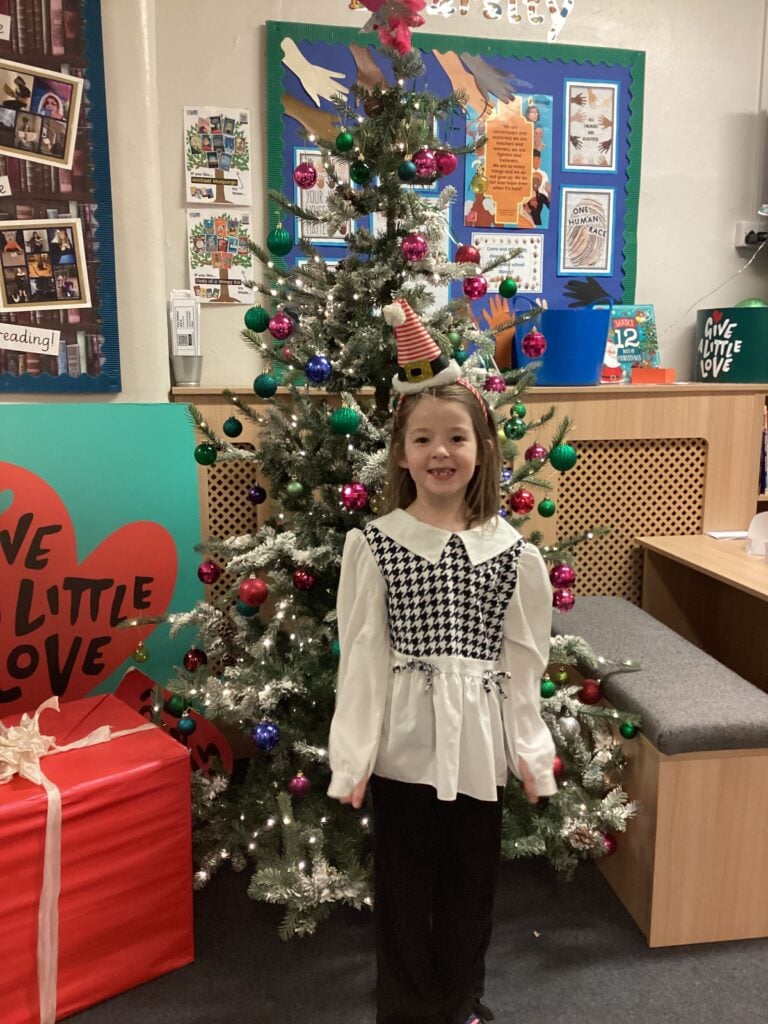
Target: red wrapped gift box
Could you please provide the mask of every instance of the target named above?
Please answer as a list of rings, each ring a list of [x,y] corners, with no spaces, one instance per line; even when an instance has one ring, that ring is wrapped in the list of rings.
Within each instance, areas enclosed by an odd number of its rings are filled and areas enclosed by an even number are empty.
[[[190,780],[188,751],[160,730],[153,727],[92,746],[41,757],[40,768],[62,791],[61,876],[56,1020],[192,961],[193,957]],[[38,980],[38,912],[43,876],[47,799],[44,788],[16,775],[0,789],[0,1014],[3,1024],[36,1024],[41,1019]],[[116,697],[105,695],[64,704],[60,711],[45,710],[40,717],[40,732],[62,746],[80,739],[106,724],[116,731],[146,726],[146,721]],[[17,724],[18,716],[2,720],[5,727]]]

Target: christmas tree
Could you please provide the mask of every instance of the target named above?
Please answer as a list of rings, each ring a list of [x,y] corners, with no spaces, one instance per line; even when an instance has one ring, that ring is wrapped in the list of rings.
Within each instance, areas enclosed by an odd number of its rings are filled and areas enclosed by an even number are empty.
[[[261,303],[246,312],[244,338],[265,360],[253,388],[262,401],[252,405],[227,392],[234,409],[221,437],[193,410],[202,439],[194,453],[199,463],[248,458],[258,467],[261,482],[248,495],[257,505],[269,500],[272,514],[253,535],[209,540],[198,575],[206,583],[226,581],[224,598],[170,617],[173,631],[194,625],[197,642],[171,684],[175,713],[190,705],[214,720],[233,724],[251,737],[253,753],[234,778],[200,775],[195,781],[197,881],[202,885],[222,862],[253,869],[249,895],[285,907],[282,935],[309,934],[334,905],[369,906],[369,815],[328,799],[327,743],[339,653],[335,616],[336,585],[345,533],[382,512],[381,495],[392,407],[393,333],[381,311],[396,298],[406,299],[441,347],[454,356],[496,411],[505,460],[502,514],[540,546],[551,568],[554,606],[566,610],[573,605],[571,555],[581,536],[544,547],[541,534],[523,527],[535,506],[543,518],[556,511],[542,467],[566,471],[576,462],[566,419],[554,426],[552,410],[538,420],[527,419],[522,396],[532,381],[532,370],[499,370],[493,362],[494,335],[480,329],[471,312],[471,301],[486,292],[486,274],[503,260],[479,266],[480,254],[470,245],[459,246],[451,263],[439,254],[446,210],[456,194],[450,186],[429,200],[413,184],[433,183],[453,170],[459,157],[483,145],[451,146],[433,133],[448,119],[462,122],[465,98],[457,92],[442,99],[415,89],[423,69],[417,54],[386,51],[392,70],[388,83],[356,86],[336,101],[338,136],[309,140],[322,152],[322,166],[301,162],[293,172],[298,187],[311,188],[320,172],[334,184],[324,210],[310,213],[275,192],[269,197],[281,216],[322,222],[330,235],[349,223],[344,258],[332,266],[305,240],[297,261],[293,233],[279,220],[254,254],[262,266]],[[623,754],[612,725],[631,735],[638,722],[600,704],[599,676],[607,669],[579,638],[563,637],[553,643],[553,672],[542,681],[543,711],[557,741],[560,790],[543,811],[528,806],[515,779],[508,784],[504,837],[505,856],[544,854],[567,875],[581,859],[608,854],[634,808],[618,784]],[[465,297],[435,309],[431,289],[456,279]],[[234,444],[245,418],[259,427],[256,450]],[[546,340],[532,329],[523,342],[529,355],[541,355]],[[518,285],[505,277],[499,291],[508,299]],[[494,323],[496,333],[513,325],[508,313]],[[375,233],[365,226],[373,213],[383,226]],[[544,430],[551,434],[546,448],[536,438]]]

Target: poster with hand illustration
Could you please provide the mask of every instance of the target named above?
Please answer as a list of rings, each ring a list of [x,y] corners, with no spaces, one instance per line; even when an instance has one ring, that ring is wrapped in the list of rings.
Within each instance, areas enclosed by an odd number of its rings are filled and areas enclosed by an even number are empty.
[[[454,114],[439,121],[436,150],[460,151],[481,137],[484,141],[478,152],[457,154],[457,162],[428,182],[438,204],[448,187],[456,196],[444,206],[450,259],[459,245],[479,243],[483,260],[500,251],[509,252],[509,270],[520,290],[557,308],[586,306],[599,301],[634,301],[644,70],[644,54],[637,51],[439,35],[419,31],[413,41],[426,70],[414,86],[444,96],[460,90],[466,97],[463,116]],[[288,263],[311,254],[323,259],[343,259],[345,230],[375,230],[378,211],[367,206],[367,184],[345,174],[364,154],[366,109],[354,101],[355,89],[388,88],[392,68],[373,37],[348,28],[281,22],[267,22],[267,113],[271,142],[267,150],[269,187],[302,203],[308,201],[296,192],[293,173],[299,155],[307,151],[307,135],[332,142],[344,130],[352,137],[351,149],[332,152],[337,181],[323,179],[323,189],[360,197],[362,210],[341,226],[335,237],[316,237],[313,224],[285,215],[282,223],[302,244],[286,257]],[[494,298],[493,320],[502,322],[508,304],[497,295],[498,282],[492,280],[486,296],[471,303],[471,315],[481,324]],[[591,206],[590,224],[577,223],[579,206]],[[449,298],[463,298],[461,283],[451,283]],[[396,184],[405,191],[425,186],[416,181]],[[348,114],[339,114],[339,100],[352,104]]]

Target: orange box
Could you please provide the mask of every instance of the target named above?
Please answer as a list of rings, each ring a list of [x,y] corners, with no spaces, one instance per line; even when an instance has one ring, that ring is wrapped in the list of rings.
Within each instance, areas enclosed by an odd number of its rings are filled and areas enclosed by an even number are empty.
[[[57,1020],[193,961],[190,771],[188,750],[155,727],[93,746],[48,755],[39,760],[43,772],[61,791],[62,811]],[[36,1024],[40,1020],[37,947],[39,901],[43,876],[47,800],[44,788],[16,775],[0,789],[0,1004],[3,1024]],[[145,726],[147,721],[112,694],[65,703],[59,712],[49,708],[40,715],[40,731],[62,745],[81,739],[105,724],[115,731]],[[5,726],[17,725],[20,715],[2,720]]]
[[[675,382],[675,370],[671,368],[657,367],[632,366],[631,369],[631,384],[669,384]]]

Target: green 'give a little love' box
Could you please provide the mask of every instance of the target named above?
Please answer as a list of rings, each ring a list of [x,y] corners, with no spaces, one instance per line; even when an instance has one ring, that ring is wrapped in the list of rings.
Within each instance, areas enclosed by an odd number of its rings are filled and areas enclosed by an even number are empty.
[[[753,383],[768,382],[768,307],[722,307],[714,309],[702,309],[697,312],[697,349],[695,359],[694,380],[698,382],[723,383]]]

